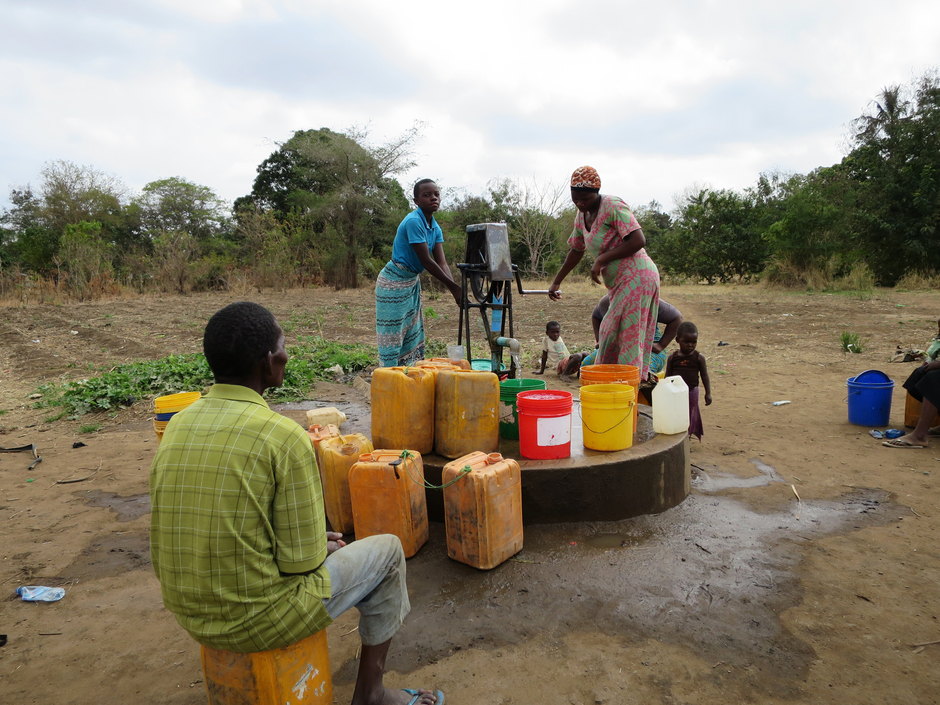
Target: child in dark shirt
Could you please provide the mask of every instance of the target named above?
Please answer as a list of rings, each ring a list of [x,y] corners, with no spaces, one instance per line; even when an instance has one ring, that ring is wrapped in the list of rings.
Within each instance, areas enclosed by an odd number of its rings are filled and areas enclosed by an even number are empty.
[[[681,376],[689,388],[689,399],[690,421],[689,436],[695,435],[701,442],[703,428],[699,405],[699,378],[705,390],[705,404],[709,406],[712,402],[709,377],[705,357],[696,350],[698,335],[697,327],[691,321],[684,321],[679,325],[676,336],[679,349],[671,354],[666,363],[665,376]]]

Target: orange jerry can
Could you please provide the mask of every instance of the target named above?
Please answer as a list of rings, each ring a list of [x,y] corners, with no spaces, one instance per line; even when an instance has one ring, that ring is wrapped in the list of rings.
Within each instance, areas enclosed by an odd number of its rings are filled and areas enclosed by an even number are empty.
[[[371,427],[374,446],[381,448],[405,448],[425,454],[432,452],[434,447],[434,405],[435,373],[429,369],[416,367],[391,367],[377,369],[373,372],[371,386]]]
[[[452,360],[448,358],[431,358],[430,361],[433,362],[448,364],[456,368],[468,370],[472,369],[470,361],[465,359],[456,360]]]
[[[519,552],[523,546],[521,472],[519,464],[514,459],[505,459],[498,453],[489,454],[474,452],[446,464],[443,469],[442,485],[459,478],[443,489],[447,547],[449,557],[479,569],[491,569]]]
[[[333,696],[326,630],[322,630],[290,646],[262,652],[238,653],[201,646],[202,667],[209,705],[281,705],[285,703],[303,703],[307,705],[332,705]]]
[[[435,441],[434,449],[437,454],[449,458],[457,458],[476,451],[487,453],[497,451],[499,444],[499,381],[497,375],[487,371],[443,370],[437,374],[434,411]]]
[[[414,363],[414,366],[430,370],[436,374],[438,372],[442,370],[449,370],[460,369],[457,365],[452,364],[451,362],[439,359],[432,359],[428,360],[422,360]]]
[[[362,454],[349,472],[349,483],[355,532],[357,539],[379,534],[394,534],[400,538],[406,558],[413,556],[428,539],[429,530],[424,481],[423,463],[420,454],[412,453],[404,459],[400,450],[375,450],[370,453]]]
[[[327,517],[333,530],[345,534],[354,532],[354,524],[350,492],[349,477],[352,466],[358,461],[361,455],[373,452],[373,445],[365,435],[357,433],[348,435],[340,435],[320,442],[320,472],[323,485],[324,503]]]
[[[324,440],[337,437],[341,435],[338,425],[330,424],[322,425],[318,424],[314,424],[309,427],[308,434],[314,447],[318,465],[320,464],[320,453],[319,451],[320,445]],[[322,470],[321,472],[321,480],[322,478]]]

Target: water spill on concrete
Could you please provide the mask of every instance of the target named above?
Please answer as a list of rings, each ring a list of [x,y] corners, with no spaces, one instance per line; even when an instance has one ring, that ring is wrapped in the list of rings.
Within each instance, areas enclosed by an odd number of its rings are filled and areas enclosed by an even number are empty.
[[[359,392],[349,391],[351,392],[340,393],[344,396],[349,394],[350,400],[328,401],[304,401],[270,405],[273,410],[281,413],[288,412],[304,411],[331,406],[346,414],[347,420],[342,426],[342,434],[362,433],[371,438],[371,408],[369,403],[362,398]]]
[[[607,549],[618,548],[635,548],[644,545],[653,535],[652,531],[647,530],[630,533],[600,533],[586,539],[585,544],[593,548]]]
[[[753,458],[749,461],[760,471],[760,475],[746,478],[730,473],[721,472],[716,469],[708,469],[693,465],[692,485],[696,490],[706,493],[715,493],[726,489],[739,488],[750,488],[767,486],[773,482],[787,482],[772,466],[766,464],[758,458]]]
[[[402,639],[425,645],[424,659],[439,657],[457,648],[490,648],[519,643],[535,632],[557,637],[573,630],[599,630],[633,644],[649,638],[689,647],[704,658],[728,663],[756,664],[785,690],[794,673],[805,673],[814,656],[812,648],[789,634],[781,625],[778,614],[802,601],[797,569],[804,552],[817,539],[896,519],[898,508],[886,501],[883,491],[861,491],[836,501],[795,501],[787,511],[761,513],[730,497],[693,493],[682,505],[661,514],[622,521],[526,526],[524,551],[495,570],[484,572],[448,560],[442,526],[433,524],[430,542],[408,564],[413,610]],[[760,476],[770,482],[771,474],[765,470]]]
[[[151,512],[150,498],[148,493],[137,494],[124,497],[116,494],[97,490],[91,490],[81,493],[82,498],[91,506],[108,508],[115,512],[118,522],[129,522]]]

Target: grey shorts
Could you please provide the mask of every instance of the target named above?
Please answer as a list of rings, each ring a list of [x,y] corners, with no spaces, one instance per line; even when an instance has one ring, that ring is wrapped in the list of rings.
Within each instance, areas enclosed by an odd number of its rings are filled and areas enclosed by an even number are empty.
[[[328,570],[331,582],[331,597],[322,601],[328,612],[334,619],[352,607],[356,607],[360,613],[359,632],[362,643],[368,646],[381,644],[392,638],[411,609],[407,591],[405,559],[401,543],[397,536],[385,534],[357,540],[329,555],[324,563]]]

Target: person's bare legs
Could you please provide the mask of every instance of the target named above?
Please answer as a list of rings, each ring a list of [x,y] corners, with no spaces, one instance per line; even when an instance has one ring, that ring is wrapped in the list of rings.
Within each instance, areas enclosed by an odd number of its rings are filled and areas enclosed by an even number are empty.
[[[568,361],[563,371],[559,376],[560,379],[566,382],[573,382],[572,375],[579,373],[582,359],[586,356],[582,353],[576,353],[569,356]]]
[[[930,424],[937,412],[937,407],[928,399],[924,396],[920,414],[917,424],[913,431],[897,438],[884,441],[883,445],[896,448],[923,447],[927,448],[929,432],[931,431]]]
[[[362,645],[360,662],[355,689],[351,705],[404,705],[410,702],[413,696],[402,690],[395,690],[386,688],[383,683],[386,658],[391,644],[391,639],[383,643],[372,646]],[[420,705],[433,705],[437,702],[433,691],[419,689],[420,696],[417,701]]]
[[[923,399],[921,411],[917,424],[913,431],[903,437],[922,445],[927,445],[928,441],[928,433],[930,429],[930,424],[937,413],[937,407],[925,396]]]

